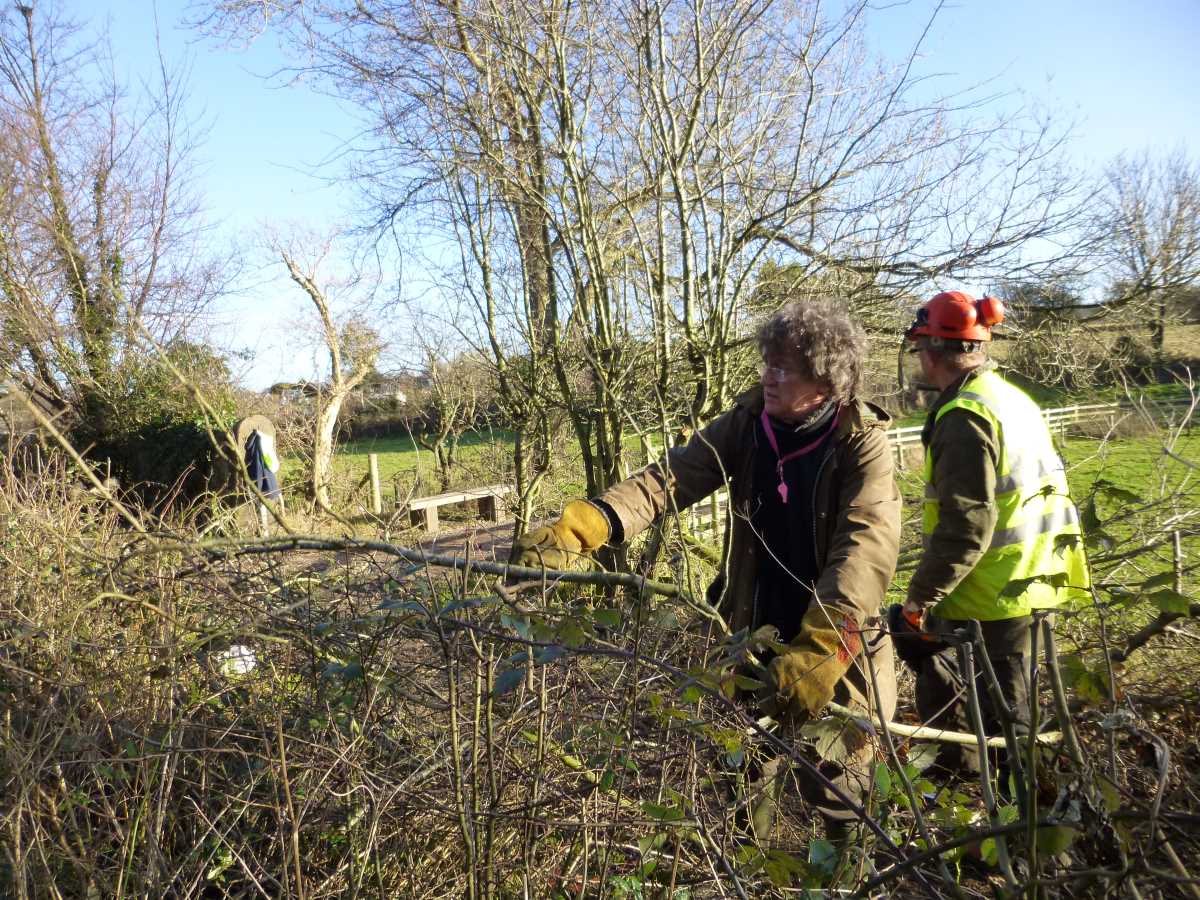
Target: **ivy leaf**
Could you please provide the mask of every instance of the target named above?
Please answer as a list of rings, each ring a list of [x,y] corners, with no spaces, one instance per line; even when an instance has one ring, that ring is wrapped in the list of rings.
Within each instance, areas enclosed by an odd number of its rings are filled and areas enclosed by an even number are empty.
[[[1168,587],[1173,584],[1175,577],[1173,572],[1167,571],[1158,574],[1144,581],[1141,586],[1141,590],[1145,592],[1159,588]]]
[[[1078,549],[1081,543],[1081,536],[1073,534],[1060,534],[1055,536],[1054,542],[1055,554],[1061,557],[1065,555],[1068,550],[1073,550]]]
[[[521,637],[527,640],[530,639],[531,626],[528,617],[510,614],[512,613],[501,613],[500,619],[503,625],[512,629]]]
[[[652,835],[640,838],[637,843],[640,853],[644,855],[651,850],[658,850],[666,841],[669,835],[665,832],[658,832]]]
[[[984,839],[980,846],[980,853],[983,860],[989,867],[996,867],[998,859],[998,853],[994,837],[989,837]]]
[[[1188,615],[1192,604],[1192,600],[1172,589],[1163,589],[1149,595],[1150,602],[1162,612],[1183,615]]]
[[[831,875],[836,867],[839,860],[839,854],[837,849],[829,840],[819,839],[811,842],[809,846],[808,862],[815,869],[827,875]]]
[[[726,753],[736,753],[744,747],[743,734],[738,729],[721,730],[713,735],[714,740],[719,744]]]
[[[878,762],[875,769],[874,785],[878,796],[882,799],[886,799],[891,794],[893,783],[893,778],[891,772],[886,763]]]
[[[1100,491],[1112,498],[1125,503],[1135,504],[1140,502],[1142,498],[1133,491],[1115,484],[1105,479],[1099,479],[1094,484],[1094,490]]]
[[[761,680],[746,676],[738,675],[733,678],[734,685],[741,690],[751,692],[760,690],[766,687],[766,684]]]
[[[1043,576],[1035,576],[1027,578],[1010,580],[1000,593],[1000,597],[1018,597],[1025,593],[1032,584],[1047,581]]]
[[[844,738],[847,724],[839,719],[827,717],[807,721],[800,729],[801,736],[811,742],[817,757],[824,761],[837,764],[843,763],[849,753]]]
[[[600,625],[609,628],[617,628],[621,623],[622,618],[620,610],[608,608],[601,608],[595,610],[592,614],[594,621]]]
[[[522,668],[513,668],[504,671],[497,676],[493,684],[492,697],[498,697],[510,692],[520,685],[524,679],[526,671]]]
[[[535,661],[539,664],[546,664],[568,653],[565,648],[559,645],[552,645],[543,648],[539,648],[534,655]]]
[[[1068,849],[1077,835],[1077,828],[1067,825],[1053,825],[1055,826],[1040,827],[1037,831],[1037,844],[1039,852],[1049,855],[1056,855]]]
[[[754,874],[761,869],[765,861],[765,855],[755,844],[747,843],[737,849],[736,856],[739,866],[748,875]]]
[[[779,888],[785,888],[791,886],[797,878],[807,873],[807,867],[803,861],[797,857],[781,850],[771,850],[767,852],[763,868],[773,885]]]
[[[682,809],[677,807],[654,803],[649,801],[642,802],[642,810],[648,817],[657,821],[668,822],[681,820],[684,814]]]
[[[918,772],[924,771],[934,763],[939,750],[938,745],[934,743],[922,743],[909,747],[907,754],[907,761]]]
[[[587,634],[579,624],[571,619],[562,623],[557,632],[557,637],[562,644],[568,647],[575,648],[584,644],[587,639]]]
[[[1078,654],[1068,654],[1059,658],[1060,671],[1064,681],[1076,694],[1081,700],[1093,705],[1099,705],[1105,703],[1108,697],[1105,677],[1091,669]]]
[[[1118,789],[1114,783],[1102,774],[1096,774],[1095,781],[1106,810],[1111,813],[1117,811],[1121,805],[1121,798]]]
[[[476,607],[480,605],[482,601],[478,598],[462,598],[462,599],[454,601],[440,608],[438,612],[441,617],[449,616],[453,613],[463,609]]]

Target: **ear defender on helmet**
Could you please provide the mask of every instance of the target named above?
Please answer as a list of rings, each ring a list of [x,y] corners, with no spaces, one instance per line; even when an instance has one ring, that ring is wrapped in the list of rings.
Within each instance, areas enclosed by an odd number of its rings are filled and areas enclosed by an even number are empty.
[[[983,296],[976,304],[977,321],[982,325],[990,328],[1004,321],[1006,311],[1002,301],[998,298],[990,296]]]

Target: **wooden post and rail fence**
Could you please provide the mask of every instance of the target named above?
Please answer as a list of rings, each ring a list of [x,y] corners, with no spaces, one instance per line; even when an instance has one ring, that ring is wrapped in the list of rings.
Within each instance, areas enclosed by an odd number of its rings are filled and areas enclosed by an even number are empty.
[[[1115,427],[1121,415],[1138,409],[1135,405],[1126,401],[1097,404],[1087,404],[1042,410],[1043,415],[1052,432],[1057,431],[1061,439],[1065,437],[1069,426],[1086,422],[1107,421],[1109,429]],[[896,452],[898,467],[903,468],[905,462],[904,451],[911,447],[920,447],[923,424],[889,429],[887,433],[889,441]],[[1192,400],[1184,398],[1154,402],[1154,409],[1191,410]]]

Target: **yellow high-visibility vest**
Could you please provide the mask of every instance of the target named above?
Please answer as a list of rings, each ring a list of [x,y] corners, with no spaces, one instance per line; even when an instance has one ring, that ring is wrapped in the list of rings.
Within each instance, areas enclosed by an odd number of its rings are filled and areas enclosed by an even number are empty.
[[[1064,468],[1041,412],[1031,398],[990,369],[969,377],[956,396],[938,410],[937,420],[954,409],[968,409],[990,423],[1000,446],[995,485],[996,523],[991,542],[971,572],[932,611],[942,618],[992,621],[1029,615],[1033,609],[1052,608],[1084,598],[1090,585],[1077,509],[1071,501]],[[924,471],[926,489],[923,507],[923,533],[927,543],[939,520],[939,507],[932,479],[934,461],[926,448]]]

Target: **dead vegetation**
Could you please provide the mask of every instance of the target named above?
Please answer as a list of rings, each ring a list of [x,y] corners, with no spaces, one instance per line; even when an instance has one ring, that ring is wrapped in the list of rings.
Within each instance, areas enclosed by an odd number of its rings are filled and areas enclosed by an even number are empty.
[[[838,886],[862,896],[980,896],[1003,886],[998,835],[1013,860],[1028,859],[1029,810],[1038,824],[1036,872],[1011,865],[1012,885],[1047,896],[1185,896],[1191,890],[1200,808],[1194,671],[1200,655],[1189,625],[1167,626],[1109,677],[1108,660],[1191,583],[1193,562],[1174,570],[1172,534],[1190,548],[1195,506],[1187,477],[1132,501],[1100,476],[1090,503],[1099,586],[1096,607],[1059,619],[1060,669],[1080,744],[1047,752],[1028,806],[998,802],[990,822],[975,785],[940,791],[920,773],[921,745],[896,735],[894,757],[876,728],[880,762],[864,813],[876,825],[840,860],[794,792],[774,843],[758,847],[743,834],[738,791],[748,759],[767,748],[793,750],[759,728],[735,695],[750,642],[725,636],[699,613],[706,565],[671,537],[660,579],[640,590],[601,584],[496,586],[494,564],[422,565],[419,552],[392,545],[326,538],[202,539],[184,527],[138,535],[65,469],[22,478],[9,468],[0,491],[0,684],[7,698],[0,739],[4,794],[1,883],[6,896],[756,897]],[[1054,707],[1048,670],[1043,670],[1043,706]],[[944,871],[920,834],[946,850]]]

